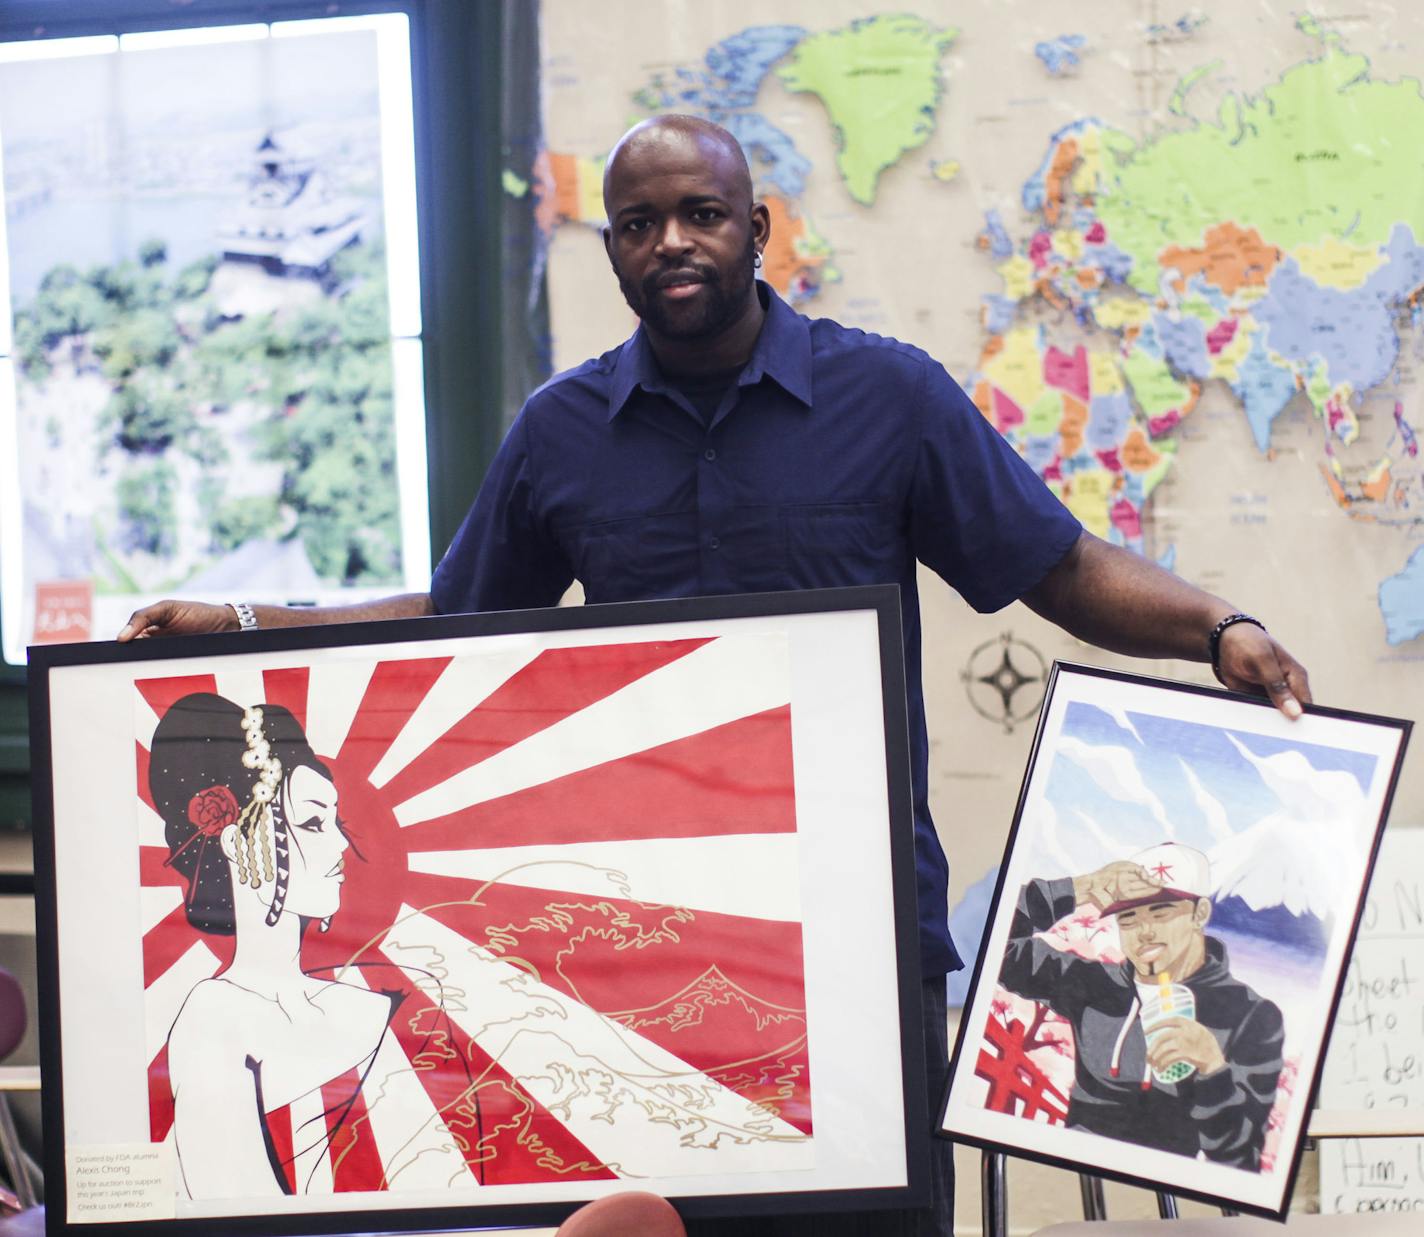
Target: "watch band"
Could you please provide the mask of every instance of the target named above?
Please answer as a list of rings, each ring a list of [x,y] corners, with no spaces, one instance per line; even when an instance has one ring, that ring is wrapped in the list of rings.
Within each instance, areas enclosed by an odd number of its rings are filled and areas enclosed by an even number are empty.
[[[1255,626],[1264,632],[1267,630],[1262,622],[1254,617],[1243,612],[1236,612],[1225,617],[1216,624],[1208,638],[1208,651],[1213,672],[1216,678],[1225,685],[1220,668],[1220,645],[1221,637],[1228,628],[1239,623],[1247,623]]]
[[[239,624],[239,631],[250,631],[258,629],[259,625],[257,618],[250,604],[243,602],[229,602],[228,605],[235,611]]]

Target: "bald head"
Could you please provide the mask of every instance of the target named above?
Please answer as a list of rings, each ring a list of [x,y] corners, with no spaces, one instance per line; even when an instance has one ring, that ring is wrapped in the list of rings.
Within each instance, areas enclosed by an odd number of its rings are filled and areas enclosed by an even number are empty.
[[[608,156],[604,171],[603,192],[605,211],[611,219],[614,211],[611,199],[620,191],[635,187],[638,179],[667,164],[696,160],[721,184],[723,193],[750,207],[752,200],[752,184],[749,166],[739,142],[729,131],[710,121],[690,115],[670,114],[655,117],[635,125],[621,137]]]

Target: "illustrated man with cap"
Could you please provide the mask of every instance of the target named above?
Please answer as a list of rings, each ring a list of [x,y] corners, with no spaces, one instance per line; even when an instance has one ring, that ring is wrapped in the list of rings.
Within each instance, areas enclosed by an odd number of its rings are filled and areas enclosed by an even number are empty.
[[[1212,910],[1207,856],[1190,847],[1168,841],[1082,876],[1028,882],[1020,892],[999,982],[1012,993],[1043,1003],[1072,1025],[1076,1066],[1066,1125],[1100,1135],[1257,1171],[1282,1066],[1283,1022],[1279,1008],[1231,975],[1224,943],[1205,932]],[[1086,905],[1116,919],[1124,962],[1107,965],[1054,947],[1038,935]]]

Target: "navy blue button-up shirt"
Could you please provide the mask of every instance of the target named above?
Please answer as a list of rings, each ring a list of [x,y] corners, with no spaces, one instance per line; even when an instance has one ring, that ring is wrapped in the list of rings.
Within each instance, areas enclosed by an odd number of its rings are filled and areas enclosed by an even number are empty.
[[[576,576],[593,603],[896,582],[902,595],[923,970],[930,977],[960,965],[947,929],[947,864],[930,816],[915,561],[926,563],[981,612],[1002,608],[1033,587],[1076,541],[1081,526],[989,424],[939,364],[911,345],[799,315],[760,283],[768,313],[752,356],[707,425],[662,375],[641,329],[620,347],[550,380],[530,397],[507,437],[467,517],[435,573],[431,595],[439,613],[553,606]]]

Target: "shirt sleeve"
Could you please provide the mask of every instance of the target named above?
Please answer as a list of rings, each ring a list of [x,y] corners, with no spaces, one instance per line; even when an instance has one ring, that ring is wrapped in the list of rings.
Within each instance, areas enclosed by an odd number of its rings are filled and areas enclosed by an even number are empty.
[[[520,414],[500,448],[456,536],[434,572],[430,593],[436,611],[443,614],[546,607],[556,604],[573,579],[573,571],[556,540],[537,511],[527,411]]]
[[[1102,986],[1103,965],[1049,945],[1036,934],[1047,931],[1075,909],[1072,880],[1032,880],[1022,887],[1011,923],[1009,936],[999,975],[999,984],[1017,995],[1044,1003],[1062,1016],[1072,1018],[1082,1007],[1085,997]]]
[[[916,459],[910,483],[910,536],[916,558],[940,575],[979,612],[997,611],[1029,591],[1060,561],[1081,534],[1081,525],[1032,469],[998,433],[939,364],[925,356],[920,401],[921,422]]]

